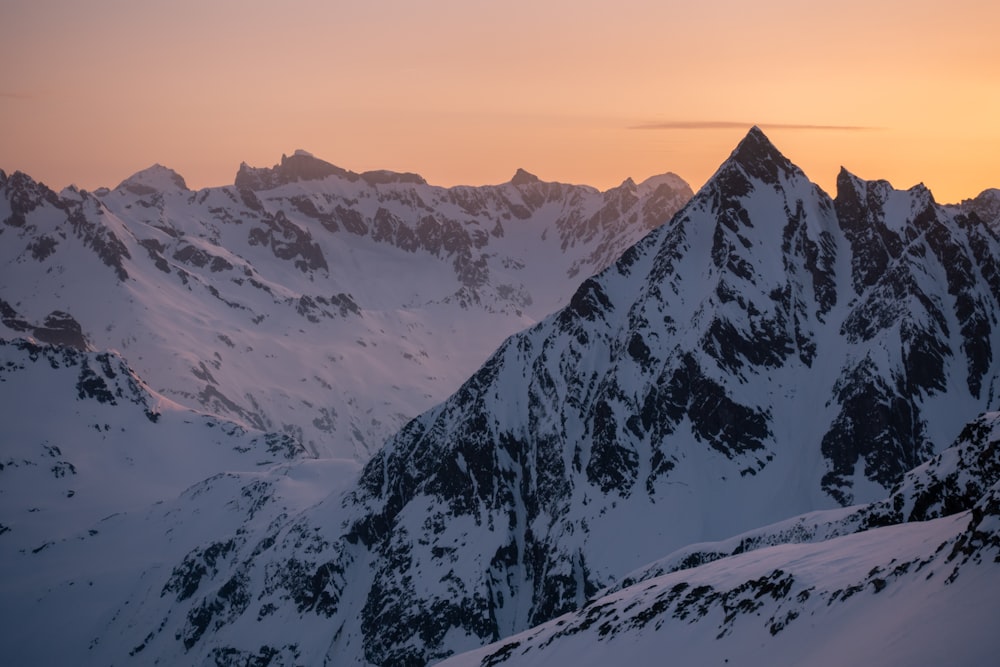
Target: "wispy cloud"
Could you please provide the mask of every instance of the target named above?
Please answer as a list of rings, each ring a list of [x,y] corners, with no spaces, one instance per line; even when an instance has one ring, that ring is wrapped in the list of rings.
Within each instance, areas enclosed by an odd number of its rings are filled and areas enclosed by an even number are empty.
[[[665,121],[640,124],[631,126],[630,129],[649,130],[702,130],[725,129],[748,129],[754,125],[766,130],[802,130],[825,131],[869,131],[883,129],[878,127],[845,125],[800,124],[788,123],[758,123],[727,121]]]
[[[0,98],[6,99],[27,100],[34,99],[35,96],[31,94],[20,92],[4,91],[0,91]]]

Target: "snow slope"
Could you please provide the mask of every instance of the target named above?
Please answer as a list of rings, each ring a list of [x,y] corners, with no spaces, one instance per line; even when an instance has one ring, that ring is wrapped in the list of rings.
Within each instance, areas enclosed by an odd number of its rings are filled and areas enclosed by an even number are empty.
[[[0,457],[0,597],[0,624],[8,664],[80,664],[92,640],[101,635],[116,601],[126,598],[157,563],[170,563],[226,526],[261,517],[259,496],[298,512],[356,479],[360,467],[352,460],[311,460],[296,440],[284,434],[252,432],[239,425],[180,406],[152,391],[119,356],[19,340],[0,342],[0,404],[3,414],[3,436]],[[58,628],[59,641],[52,641],[52,628]]]
[[[996,545],[975,552],[975,559],[967,559],[960,549],[982,527],[968,511],[960,515],[922,523],[880,528],[815,544],[776,546],[653,579],[590,603],[582,609],[488,647],[441,662],[442,667],[481,666],[659,664],[666,658],[678,664],[779,665],[991,665],[1000,647],[995,625],[1000,608],[994,593],[1000,584]],[[995,537],[997,515],[994,511],[988,531]],[[995,509],[1000,489],[994,486],[990,501]]]
[[[42,549],[50,541],[61,540],[115,512],[143,508],[153,502],[176,496],[187,487],[227,468],[263,470],[277,462],[306,457],[300,443],[285,435],[248,432],[240,426],[183,408],[151,391],[120,357],[112,353],[97,353],[20,341],[0,341],[0,401],[5,415],[2,459],[3,527],[18,548]]]

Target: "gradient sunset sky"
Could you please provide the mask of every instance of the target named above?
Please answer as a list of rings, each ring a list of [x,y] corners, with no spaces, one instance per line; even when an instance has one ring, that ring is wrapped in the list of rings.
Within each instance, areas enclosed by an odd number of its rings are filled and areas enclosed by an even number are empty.
[[[840,0],[836,2],[702,0],[682,2],[635,0],[438,1],[236,0],[0,0],[0,169],[23,171],[57,190],[72,183],[87,189],[114,185],[132,173],[157,162],[173,168],[194,188],[231,184],[240,162],[269,167],[300,147],[346,169],[412,171],[439,185],[501,183],[520,166],[546,180],[591,184],[602,189],[672,170],[698,189],[753,124],[759,125],[778,147],[830,193],[840,165],[866,179],[885,178],[901,189],[923,181],[941,202],[954,202],[1000,184],[1000,3],[995,0]]]

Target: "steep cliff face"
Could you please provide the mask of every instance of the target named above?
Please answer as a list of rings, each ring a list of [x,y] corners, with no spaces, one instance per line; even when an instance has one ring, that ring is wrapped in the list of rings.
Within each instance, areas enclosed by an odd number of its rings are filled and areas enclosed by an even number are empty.
[[[623,249],[672,216],[692,194],[677,176],[667,175],[605,191],[520,177],[496,187],[434,188],[417,175],[382,172],[353,173],[300,151],[271,168],[241,167],[234,186],[191,192],[180,175],[159,164],[137,173],[111,190],[54,192],[23,174],[0,175],[0,268],[0,334],[7,338],[30,335],[42,341],[121,351],[149,383],[178,403],[240,421],[248,427],[287,433],[316,454],[353,457],[363,461],[403,424],[453,392],[507,336],[539,320],[566,302],[579,279],[607,267]]]
[[[717,541],[808,511],[830,513],[813,527],[764,529],[740,548],[848,537],[836,547],[866,549],[857,531],[971,511],[968,536],[956,522],[942,529],[943,540],[974,560],[983,534],[996,470],[995,425],[973,426],[962,435],[965,446],[907,477],[903,475],[949,445],[979,413],[996,407],[1000,301],[995,258],[1000,251],[996,230],[963,211],[938,206],[922,187],[903,192],[842,173],[836,198],[829,198],[754,128],[686,208],[625,252],[613,266],[582,283],[565,308],[508,340],[449,400],[410,422],[367,463],[356,484],[302,511],[292,511],[262,485],[241,487],[254,514],[235,512],[224,528],[149,575],[150,585],[127,596],[128,621],[114,619],[100,633],[117,639],[94,654],[111,663],[125,660],[123,648],[167,661],[321,663],[420,665],[505,637],[581,608],[581,632],[598,616],[613,635],[625,632],[601,607],[583,607],[602,590],[668,572],[663,557],[696,542]],[[788,625],[798,578],[751,565],[745,579],[722,581],[719,568],[692,585],[675,577],[642,618],[704,607],[707,614],[768,593],[774,601],[772,629]],[[892,564],[860,557],[843,590],[825,590],[815,600],[842,600],[848,588],[887,585],[867,570]],[[735,544],[710,551],[689,548],[689,567],[739,553]],[[897,557],[925,558],[919,526],[910,531]],[[501,646],[484,664],[515,654]],[[515,188],[543,187],[521,174]],[[882,500],[859,511],[838,507]],[[732,631],[729,620],[712,633]]]

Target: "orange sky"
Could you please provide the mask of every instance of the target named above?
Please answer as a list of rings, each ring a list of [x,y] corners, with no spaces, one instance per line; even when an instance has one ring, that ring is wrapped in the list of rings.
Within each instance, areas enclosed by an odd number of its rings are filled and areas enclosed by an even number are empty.
[[[829,192],[841,164],[865,179],[884,178],[905,189],[922,180],[941,202],[956,201],[1000,184],[1000,4],[994,0],[839,0],[823,6],[797,1],[552,0],[548,1],[410,0],[201,0],[0,0],[0,169],[24,171],[56,189],[72,183],[88,189],[114,184],[156,161],[178,170],[193,188],[231,183],[241,161],[268,167],[299,147],[355,172],[380,168],[417,172],[437,185],[500,183],[522,166],[544,179],[609,187],[672,170],[699,188],[753,123],[759,124],[783,152]]]

